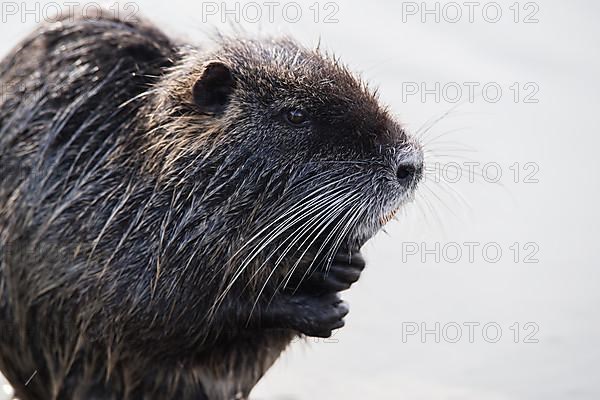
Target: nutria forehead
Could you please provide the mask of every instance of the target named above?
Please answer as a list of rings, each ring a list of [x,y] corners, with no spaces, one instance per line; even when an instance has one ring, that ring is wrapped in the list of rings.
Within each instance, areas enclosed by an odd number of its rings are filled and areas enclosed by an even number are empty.
[[[267,104],[277,103],[282,106],[300,106],[306,109],[315,108],[334,117],[353,109],[360,110],[363,114],[371,112],[385,117],[386,112],[379,104],[376,93],[363,81],[335,57],[316,49],[310,49],[289,38],[249,39],[234,38],[222,40],[214,56],[230,65],[238,86],[238,93],[252,97],[257,101]]]

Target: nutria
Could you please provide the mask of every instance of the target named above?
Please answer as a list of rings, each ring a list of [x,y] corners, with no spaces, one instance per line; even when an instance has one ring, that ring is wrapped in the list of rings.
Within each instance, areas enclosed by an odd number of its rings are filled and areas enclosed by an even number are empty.
[[[338,294],[357,280],[365,264],[359,251],[405,201],[411,199],[422,170],[422,149],[378,101],[375,93],[333,56],[300,45],[290,38],[247,39],[221,36],[203,48],[175,42],[145,21],[123,21],[105,12],[89,18],[71,15],[44,24],[0,63],[0,82],[5,92],[0,102],[0,367],[21,400],[78,399],[243,399],[294,337],[301,335],[326,337],[342,325],[348,309]]]

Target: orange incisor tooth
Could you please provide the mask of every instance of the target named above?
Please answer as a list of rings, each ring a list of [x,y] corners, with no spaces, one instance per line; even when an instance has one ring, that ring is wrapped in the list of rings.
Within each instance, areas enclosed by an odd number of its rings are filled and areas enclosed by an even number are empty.
[[[382,224],[386,224],[394,218],[399,210],[400,209],[395,209],[397,210],[394,210],[383,217],[381,219]]]

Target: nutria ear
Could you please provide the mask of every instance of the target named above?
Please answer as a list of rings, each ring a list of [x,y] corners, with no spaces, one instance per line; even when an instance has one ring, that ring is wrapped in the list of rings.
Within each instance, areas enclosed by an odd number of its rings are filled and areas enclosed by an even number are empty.
[[[205,64],[203,71],[201,75],[194,84],[192,90],[192,94],[194,102],[198,107],[202,113],[213,114],[217,114],[223,112],[229,101],[229,98],[234,88],[234,80],[230,68],[225,64],[219,61],[211,61]]]

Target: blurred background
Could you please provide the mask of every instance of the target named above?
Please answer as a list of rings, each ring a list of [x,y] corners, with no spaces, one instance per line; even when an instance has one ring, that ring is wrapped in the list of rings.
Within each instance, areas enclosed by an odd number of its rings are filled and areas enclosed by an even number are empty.
[[[296,341],[253,391],[253,400],[357,399],[600,399],[599,263],[595,255],[599,233],[599,124],[596,113],[600,105],[600,28],[597,22],[600,3],[591,1],[475,2],[341,1],[221,2],[144,0],[135,2],[103,2],[110,7],[122,7],[125,16],[147,16],[172,35],[201,45],[215,27],[226,32],[243,30],[248,34],[289,34],[307,45],[331,50],[380,90],[382,101],[389,105],[410,132],[421,135],[427,151],[428,176],[413,202],[363,249],[369,264],[360,282],[343,296],[352,306],[345,327],[328,340]],[[59,2],[1,1],[0,52],[4,55],[45,16],[54,13]],[[0,384],[0,393],[11,390]]]

